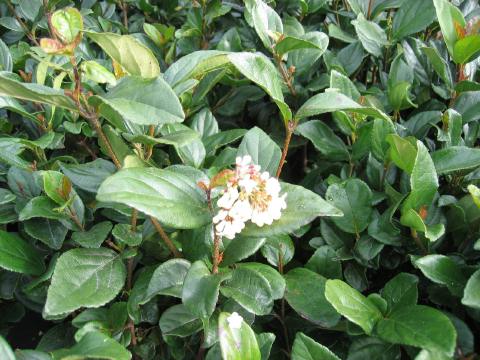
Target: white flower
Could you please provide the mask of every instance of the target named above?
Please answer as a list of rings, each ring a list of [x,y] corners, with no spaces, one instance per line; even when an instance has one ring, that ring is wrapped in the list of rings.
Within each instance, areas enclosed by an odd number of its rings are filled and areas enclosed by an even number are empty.
[[[240,199],[236,201],[232,207],[229,212],[229,216],[239,219],[245,222],[251,219],[252,209],[250,204],[248,200],[240,200]]]
[[[276,178],[270,176],[268,172],[260,172],[260,166],[251,163],[252,159],[247,155],[245,156],[236,158],[236,164],[235,175],[231,177],[217,203],[219,211],[213,220],[218,235],[232,239],[243,230],[246,222],[250,220],[258,226],[270,225],[276,220],[280,219],[282,210],[286,209],[286,194],[280,195],[281,190],[281,186],[279,182]]]
[[[218,199],[217,204],[220,208],[226,209],[230,209],[238,198],[239,197],[239,193],[237,189],[232,187],[228,187],[226,192]]]
[[[237,312],[233,312],[230,316],[227,317],[227,321],[230,328],[233,329],[240,329],[242,325],[243,319]]]

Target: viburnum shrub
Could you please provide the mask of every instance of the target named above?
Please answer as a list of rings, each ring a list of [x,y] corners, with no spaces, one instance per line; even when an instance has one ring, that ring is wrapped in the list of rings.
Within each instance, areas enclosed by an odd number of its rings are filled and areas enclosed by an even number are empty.
[[[480,50],[480,7],[477,0],[0,0],[0,341],[0,360],[156,359],[229,360],[291,359],[296,360],[371,359],[474,360],[480,347],[480,84],[477,80]]]

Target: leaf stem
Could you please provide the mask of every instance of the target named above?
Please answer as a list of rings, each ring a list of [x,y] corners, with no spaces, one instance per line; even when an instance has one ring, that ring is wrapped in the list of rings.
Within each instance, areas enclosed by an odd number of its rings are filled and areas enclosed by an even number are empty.
[[[373,0],[369,0],[368,9],[367,15],[367,19],[370,20],[371,18],[372,10]]]
[[[154,145],[153,144],[151,145],[147,145],[145,156],[145,160],[147,160],[148,161],[151,157],[153,153],[153,149]],[[153,137],[154,135],[155,130],[155,126],[154,125],[150,125],[149,128],[149,136]]]
[[[158,220],[151,216],[150,219],[155,228],[170,251],[173,253],[174,257],[179,258],[183,256],[175,246],[172,241],[165,232],[162,227]]]
[[[283,166],[285,162],[289,147],[292,135],[296,127],[297,123],[297,122],[293,120],[289,120],[286,126],[286,135],[284,144],[282,152],[282,154],[278,168],[277,167],[276,177],[279,178],[281,174]]]

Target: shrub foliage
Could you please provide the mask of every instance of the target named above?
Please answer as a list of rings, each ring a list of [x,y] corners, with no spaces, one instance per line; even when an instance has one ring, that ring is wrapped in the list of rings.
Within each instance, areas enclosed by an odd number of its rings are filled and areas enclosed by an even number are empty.
[[[480,50],[480,7],[477,0],[161,0],[3,0],[0,4],[0,292],[1,323],[0,358],[25,360],[96,359],[296,359],[473,359],[478,349],[480,326],[480,190],[477,186],[480,180],[480,83],[476,81]]]

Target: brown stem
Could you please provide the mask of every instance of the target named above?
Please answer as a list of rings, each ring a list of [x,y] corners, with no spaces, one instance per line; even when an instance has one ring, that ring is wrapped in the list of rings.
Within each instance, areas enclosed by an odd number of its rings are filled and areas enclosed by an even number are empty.
[[[371,15],[372,11],[373,0],[369,0],[368,9],[367,15],[367,19],[371,19]]]
[[[177,259],[182,257],[182,255],[175,246],[163,229],[161,225],[154,217],[150,217],[150,219],[152,223],[161,237],[165,244]]]
[[[131,231],[134,232],[137,230],[137,226],[138,210],[133,208],[132,210],[131,221]]]
[[[72,65],[73,69],[75,85],[74,95],[74,99],[77,104],[77,105],[80,109],[80,104],[81,84],[81,77],[75,57],[73,55],[71,56],[70,57],[70,61]]]
[[[290,120],[287,125],[286,128],[286,135],[282,153],[282,155],[278,168],[277,167],[276,177],[279,178],[281,174],[283,166],[285,162],[291,138],[296,126],[296,122],[292,120]]]
[[[147,160],[148,161],[151,157],[153,153],[153,149],[154,145],[153,144],[151,145],[147,145],[145,156],[145,160]],[[155,130],[155,126],[154,125],[150,125],[149,130],[149,136],[153,137],[154,135]]]
[[[81,112],[82,116],[86,118],[91,126],[96,132],[100,139],[103,143],[110,157],[114,163],[119,170],[122,166],[114,151],[112,146],[102,129],[96,113],[87,113]]]
[[[213,255],[212,259],[213,261],[212,272],[213,274],[217,274],[220,261],[220,250],[219,252],[220,244],[220,237],[215,230],[215,226],[214,229],[214,234]]]
[[[121,6],[123,14],[123,24],[127,31],[128,33],[128,5],[125,1],[121,1]]]
[[[274,57],[278,67],[283,79],[285,82],[291,94],[296,98],[297,94],[292,82],[293,78],[292,76],[288,74],[284,64],[281,59],[282,58],[277,55],[274,56]]]
[[[36,46],[40,46],[39,42],[36,40],[35,36],[30,30],[28,27],[18,15],[15,9],[10,0],[7,0],[7,5],[10,10],[15,18],[19,23],[24,30],[29,40],[33,42]]]
[[[122,251],[118,246],[109,239],[105,241],[106,244],[115,251],[119,253],[123,252]]]
[[[69,207],[68,206],[69,215],[71,219],[81,230],[81,231],[85,231],[83,224],[80,221],[77,214],[74,210]]]

